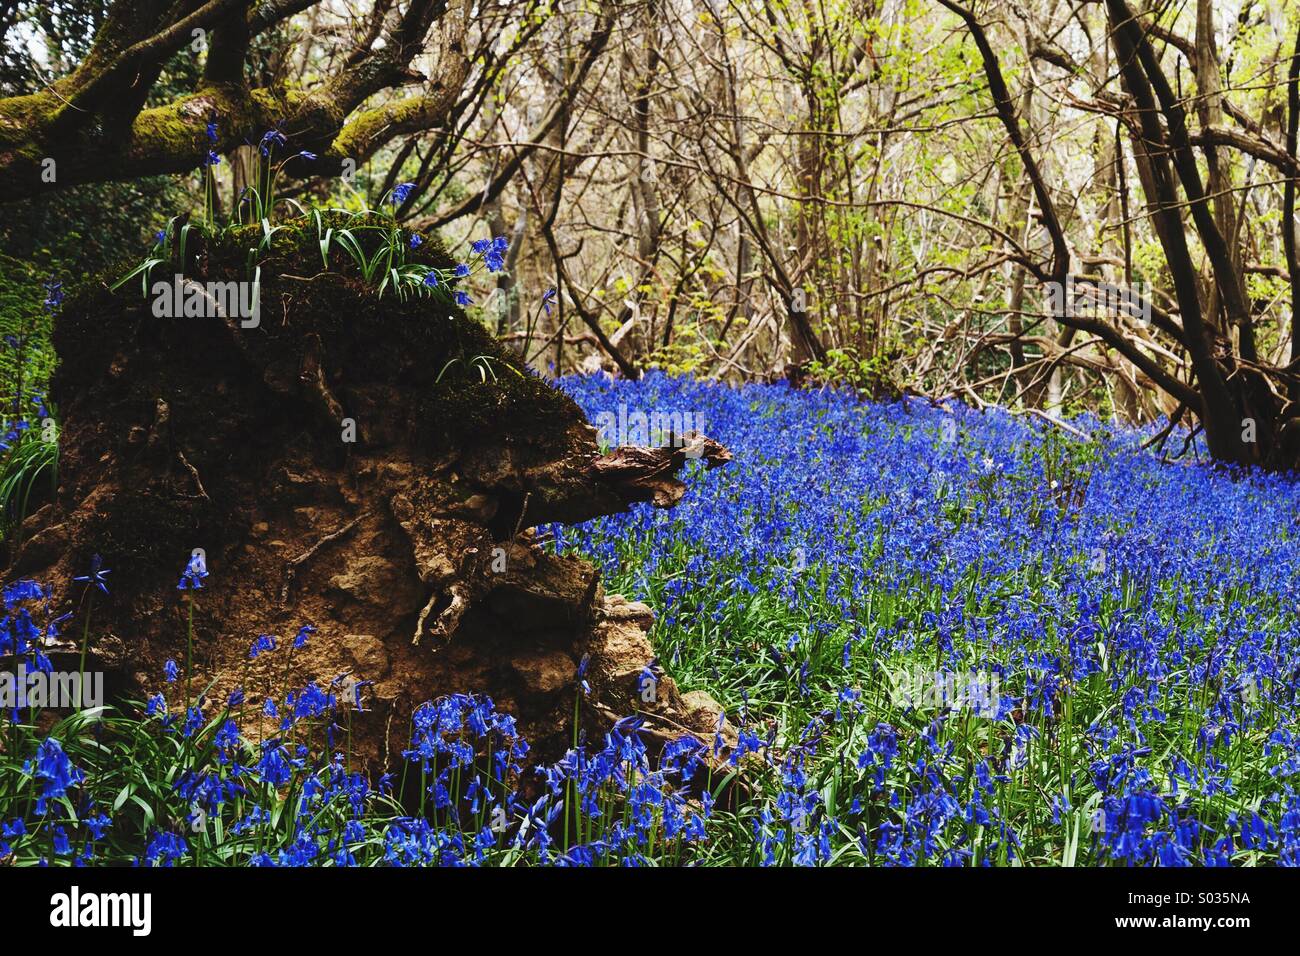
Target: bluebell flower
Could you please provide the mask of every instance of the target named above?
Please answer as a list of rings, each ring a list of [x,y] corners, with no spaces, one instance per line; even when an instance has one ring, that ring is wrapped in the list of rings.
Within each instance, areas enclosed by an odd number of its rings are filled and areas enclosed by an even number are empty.
[[[80,784],[85,778],[84,773],[76,767],[63,749],[59,740],[53,737],[47,737],[38,745],[34,769],[29,760],[23,771],[34,776],[43,784],[34,808],[38,814],[44,814],[49,801],[66,797],[72,788]]]
[[[185,721],[181,731],[183,737],[192,738],[197,731],[204,725],[202,709],[198,706],[191,706],[186,709]]]
[[[166,831],[161,831],[154,834],[147,845],[143,863],[148,866],[171,867],[185,856],[189,849],[187,841],[178,834]]]
[[[492,239],[477,240],[471,243],[471,248],[473,252],[481,256],[486,266],[490,272],[497,272],[502,270],[504,266],[504,256],[508,248],[508,239],[504,236],[499,236]]]
[[[105,594],[109,593],[106,584],[105,578],[112,571],[103,567],[103,560],[99,554],[93,554],[91,558],[89,572],[85,575],[74,577],[74,581],[86,584],[97,588]]]
[[[259,145],[259,149],[263,157],[269,157],[276,146],[284,146],[287,142],[287,138],[277,129],[273,128],[266,131],[262,137]]]
[[[274,787],[279,787],[289,782],[296,761],[291,759],[281,741],[269,741],[262,744],[262,755],[256,767],[257,773],[264,782]]]
[[[203,588],[203,580],[209,576],[204,559],[199,554],[194,554],[190,558],[178,584],[178,590],[185,590],[190,589],[195,590]]]
[[[390,202],[394,207],[405,203],[409,195],[415,189],[416,184],[412,182],[405,182],[397,185],[393,188],[390,197]]]
[[[264,634],[260,634],[250,646],[248,657],[251,660],[258,658],[261,654],[271,652],[275,650],[277,645],[277,640],[274,635]]]
[[[590,653],[584,653],[581,658],[576,673],[576,679],[583,694],[590,695],[590,686],[586,678],[586,674],[590,664],[591,658]]]

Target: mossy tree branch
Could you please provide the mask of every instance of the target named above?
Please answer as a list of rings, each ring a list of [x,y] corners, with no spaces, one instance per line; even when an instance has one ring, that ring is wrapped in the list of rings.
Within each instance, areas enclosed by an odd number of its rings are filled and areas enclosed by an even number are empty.
[[[437,127],[457,101],[470,70],[465,48],[466,1],[427,0],[376,5],[370,38],[349,56],[345,67],[309,90],[288,86],[249,88],[244,79],[251,38],[315,4],[319,0],[212,0],[175,3],[116,0],[81,66],[39,93],[0,99],[0,203],[85,183],[188,171],[202,164],[210,146],[218,153],[229,152],[271,126],[280,126],[299,147],[318,153],[322,159],[309,170],[316,174],[337,172],[346,158],[360,164],[392,138]],[[159,106],[144,106],[167,60],[186,45],[199,28],[211,34],[207,61],[196,91]],[[438,77],[427,80],[409,65],[432,41],[441,51]],[[420,92],[369,108],[362,108],[379,93],[417,83]],[[207,122],[217,117],[217,143],[208,143]]]

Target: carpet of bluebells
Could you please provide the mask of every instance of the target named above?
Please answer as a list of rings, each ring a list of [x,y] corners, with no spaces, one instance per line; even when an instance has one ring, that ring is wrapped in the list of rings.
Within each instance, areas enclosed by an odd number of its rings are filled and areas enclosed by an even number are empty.
[[[1295,694],[1300,677],[1300,483],[1260,473],[1234,477],[1203,464],[1164,464],[1142,449],[1144,436],[1081,422],[1091,439],[1082,441],[1041,420],[914,401],[864,405],[844,395],[758,385],[735,389],[654,375],[636,384],[589,377],[563,383],[594,420],[601,411],[652,416],[691,411],[736,457],[726,469],[690,476],[687,497],[672,511],[647,510],[556,531],[562,547],[589,555],[605,570],[607,586],[647,600],[661,614],[654,635],[659,662],[684,688],[708,690],[723,704],[768,770],[751,804],[712,826],[696,860],[900,865],[1235,865],[1300,863],[1300,763]]]
[[[658,612],[646,681],[668,674],[685,690],[706,690],[723,705],[740,744],[682,738],[652,757],[633,713],[597,741],[575,736],[573,749],[556,764],[535,766],[511,718],[486,699],[454,695],[422,706],[395,774],[372,780],[352,771],[348,729],[365,687],[345,681],[212,701],[191,685],[188,662],[169,663],[151,700],[62,717],[11,711],[0,721],[0,864],[277,865],[1240,865],[1300,863],[1300,764],[1295,713],[1300,484],[1268,474],[1229,475],[1199,463],[1162,464],[1140,447],[1144,436],[1085,422],[1086,442],[1042,421],[914,401],[867,405],[842,394],[757,385],[733,388],[653,375],[634,383],[597,376],[561,382],[588,412],[688,413],[736,456],[723,470],[689,465],[681,504],[547,530],[558,548],[586,555],[603,569],[607,588],[649,602]],[[43,648],[56,631],[78,641],[81,620],[50,620],[48,591],[27,581],[6,589],[0,653],[48,668]],[[316,636],[306,627],[291,637],[250,636],[250,657],[291,654]],[[181,577],[177,600],[202,602],[205,588],[225,586],[192,562]],[[111,571],[97,564],[80,582],[88,598],[111,584]],[[584,705],[580,663],[574,713]]]

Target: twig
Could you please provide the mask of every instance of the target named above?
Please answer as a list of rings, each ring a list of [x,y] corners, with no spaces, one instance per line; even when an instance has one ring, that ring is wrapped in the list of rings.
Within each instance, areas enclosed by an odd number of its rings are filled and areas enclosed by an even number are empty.
[[[188,460],[181,449],[177,449],[177,455],[181,463],[189,472],[199,492],[199,497],[206,501],[210,501],[197,470]]]
[[[305,552],[288,562],[285,569],[285,581],[282,588],[280,598],[280,604],[284,605],[287,601],[290,588],[300,567],[312,558],[322,547],[344,536],[354,529],[366,515],[362,513],[335,531],[324,536]]]
[[[425,623],[435,604],[441,592],[435,589],[429,599],[421,611],[417,620],[417,624],[412,641],[412,645],[418,645],[424,630]]]

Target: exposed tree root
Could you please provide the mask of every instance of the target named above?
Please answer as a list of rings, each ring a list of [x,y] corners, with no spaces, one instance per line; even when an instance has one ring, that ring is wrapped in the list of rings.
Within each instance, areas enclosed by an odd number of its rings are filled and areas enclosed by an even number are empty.
[[[494,363],[517,363],[479,324],[427,300],[380,300],[355,282],[333,273],[310,283],[283,283],[279,272],[319,256],[311,230],[304,228],[301,249],[262,263],[262,310],[285,309],[289,320],[246,329],[220,318],[159,319],[136,293],[90,289],[67,299],[54,336],[62,361],[52,392],[64,413],[58,499],[31,519],[7,577],[30,576],[53,585],[62,610],[76,611],[74,578],[97,552],[113,572],[112,593],[96,603],[89,644],[96,663],[134,696],[158,688],[163,662],[184,652],[186,628],[175,582],[194,549],[203,548],[211,576],[194,596],[195,667],[213,702],[241,686],[256,706],[258,693],[282,694],[283,661],[247,660],[247,646],[258,633],[291,633],[307,622],[318,629],[292,656],[291,683],[371,680],[369,709],[352,715],[352,745],[377,767],[388,761],[389,741],[422,701],[451,692],[483,692],[514,713],[540,756],[554,755],[570,742],[576,671],[582,656],[590,654],[591,722],[639,711],[652,716],[657,735],[690,729],[712,740],[718,709],[662,680],[653,701],[643,701],[636,680],[651,658],[649,608],[604,595],[595,569],[579,559],[546,553],[529,529],[544,523],[582,521],[644,502],[671,507],[686,490],[674,474],[692,456],[716,466],[731,458],[724,447],[697,435],[684,448],[621,448],[600,455],[592,428],[572,401],[519,367],[493,382],[436,373],[458,355],[490,355]],[[244,259],[237,247],[200,250],[198,281],[241,277]],[[355,444],[340,440],[344,414],[357,422]],[[186,494],[168,476],[179,460],[188,476]]]

